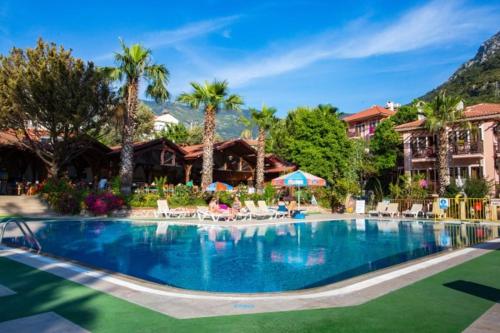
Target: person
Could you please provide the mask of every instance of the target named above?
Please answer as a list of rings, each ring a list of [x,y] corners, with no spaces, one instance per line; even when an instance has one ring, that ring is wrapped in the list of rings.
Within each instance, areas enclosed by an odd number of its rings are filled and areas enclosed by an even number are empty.
[[[233,213],[237,213],[241,211],[242,205],[238,197],[236,196],[233,202],[232,207],[232,211]]]
[[[281,198],[278,202],[278,212],[288,212],[288,210],[285,203]]]
[[[101,191],[106,189],[107,185],[107,179],[104,177],[102,177],[99,181],[98,186],[98,190],[100,190]]]
[[[208,206],[209,213],[210,212],[215,213],[219,213],[220,211],[219,206],[217,202],[216,198],[212,198]]]
[[[288,207],[289,217],[294,217],[294,216],[298,211],[297,202],[294,200],[292,200],[289,205]]]

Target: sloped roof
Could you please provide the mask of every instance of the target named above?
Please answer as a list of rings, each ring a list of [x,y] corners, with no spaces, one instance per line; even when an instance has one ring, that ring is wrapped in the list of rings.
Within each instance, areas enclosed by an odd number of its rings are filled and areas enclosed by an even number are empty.
[[[146,141],[137,142],[133,143],[133,148],[135,153],[136,152],[157,145],[163,145],[163,144],[167,145],[175,150],[176,150],[183,155],[187,154],[187,152],[180,146],[168,140],[162,138],[158,138],[160,139],[157,139]],[[121,151],[122,147],[120,144],[119,146],[115,146],[111,147],[112,152],[111,150],[110,154],[112,155],[119,154]]]
[[[274,166],[267,168],[266,167],[265,173],[274,173],[287,172],[294,171],[298,168],[297,167],[296,165],[283,159],[276,155],[272,154],[266,154],[266,160],[272,164]]]
[[[464,112],[464,118],[468,120],[481,119],[496,118],[500,117],[500,103],[481,103],[479,104],[473,105],[466,108]],[[398,131],[404,131],[422,128],[425,122],[425,119],[417,120],[394,127]]]
[[[0,145],[9,146],[18,146],[20,145],[19,140],[11,130],[6,130],[8,131],[0,132]]]
[[[256,152],[245,140],[241,139],[232,139],[234,140],[229,140],[218,142],[214,144],[214,150],[223,150],[237,145],[241,145],[243,149],[247,150],[253,154]],[[187,152],[185,156],[186,159],[193,159],[203,156],[203,144],[199,144],[197,145],[183,146],[182,148]]]
[[[397,112],[389,110],[377,105],[375,105],[371,107],[360,112],[350,115],[347,116],[343,118],[344,121],[349,122],[358,121],[374,117],[380,115],[380,116],[389,117],[395,114]]]

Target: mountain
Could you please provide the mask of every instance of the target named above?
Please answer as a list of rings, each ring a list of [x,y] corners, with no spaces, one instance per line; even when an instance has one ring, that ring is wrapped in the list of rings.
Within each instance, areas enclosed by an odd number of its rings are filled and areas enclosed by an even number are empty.
[[[440,90],[446,90],[448,94],[462,97],[468,105],[484,102],[500,103],[500,32],[498,32],[482,44],[473,58],[465,63],[444,83],[435,89],[422,96],[421,99],[428,100],[432,99]]]
[[[204,115],[203,110],[195,110],[181,104],[169,102],[160,104],[150,101],[143,100],[142,102],[149,106],[155,114],[159,115],[166,110],[186,126],[195,125],[203,126]],[[240,137],[241,132],[246,128],[239,121],[242,114],[245,118],[250,118],[250,113],[247,109],[240,112],[232,111],[220,111],[216,117],[216,132],[225,139],[235,138]]]

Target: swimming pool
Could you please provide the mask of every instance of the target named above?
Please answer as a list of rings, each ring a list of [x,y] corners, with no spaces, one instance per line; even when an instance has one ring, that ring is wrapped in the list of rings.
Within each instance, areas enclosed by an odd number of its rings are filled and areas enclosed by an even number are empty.
[[[264,226],[231,226],[225,227],[176,225],[165,222],[151,223],[122,220],[42,221],[30,223],[45,253],[79,261],[84,264],[179,288],[204,291],[250,293],[288,291],[318,287],[455,247],[464,246],[498,236],[498,227],[475,226],[468,224],[440,224],[416,222],[368,220],[358,220],[268,225]],[[24,239],[6,233],[6,241],[16,245],[23,245]]]

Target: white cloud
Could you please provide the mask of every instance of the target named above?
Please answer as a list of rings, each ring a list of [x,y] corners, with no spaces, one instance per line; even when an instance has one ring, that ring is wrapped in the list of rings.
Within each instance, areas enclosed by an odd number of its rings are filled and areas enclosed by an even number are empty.
[[[224,28],[235,21],[239,16],[228,16],[230,17],[225,17],[202,21],[189,24],[174,30],[159,31],[145,35],[143,44],[147,47],[154,49],[171,45],[181,41],[188,40],[199,36],[206,35]]]
[[[268,51],[263,55],[255,54],[243,60],[226,66],[221,70],[215,70],[214,76],[223,79],[228,79],[232,86],[239,86],[253,80],[269,77],[300,69],[322,60],[338,58],[360,58],[378,55],[405,52],[467,39],[475,33],[496,28],[499,17],[496,11],[491,8],[473,8],[459,1],[444,1],[436,0],[425,5],[411,10],[399,17],[396,17],[387,24],[382,26],[367,23],[363,24],[349,24],[347,28],[340,32],[328,32],[311,37],[306,41],[296,41],[295,46],[283,45],[279,51]]]
[[[231,37],[231,31],[230,29],[226,29],[222,32],[222,36],[227,39],[230,39]]]
[[[222,29],[234,22],[239,16],[226,16],[228,17],[223,17],[191,23],[172,30],[165,30],[147,33],[137,38],[133,38],[146,47],[153,49],[158,49],[164,47],[175,45],[177,43],[181,42],[209,34]],[[110,52],[93,58],[97,61],[113,59],[113,53]]]

